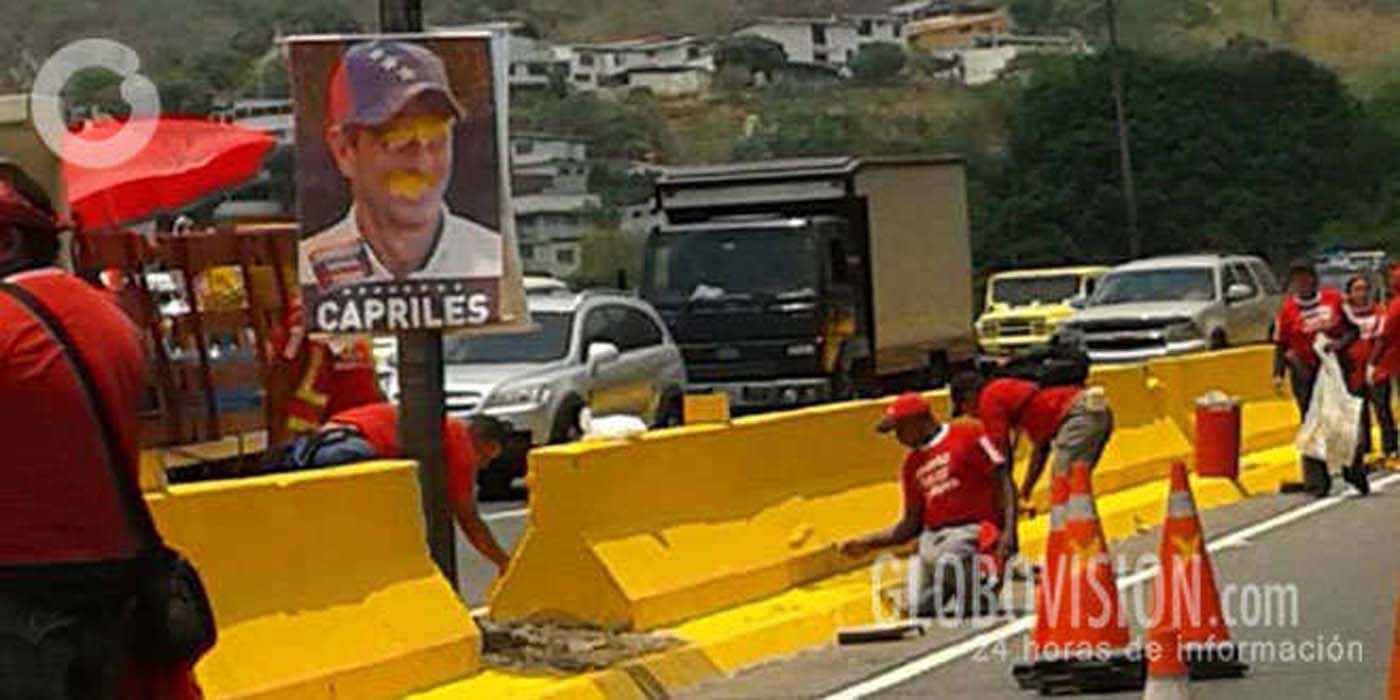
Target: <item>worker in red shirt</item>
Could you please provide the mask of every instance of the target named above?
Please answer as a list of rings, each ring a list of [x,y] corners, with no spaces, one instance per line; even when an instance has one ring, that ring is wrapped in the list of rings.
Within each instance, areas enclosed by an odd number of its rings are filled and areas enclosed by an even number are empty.
[[[443,420],[443,449],[446,460],[448,498],[459,525],[474,548],[503,572],[510,558],[480,516],[476,506],[475,487],[477,470],[499,456],[508,431],[504,423],[490,416],[477,416],[467,420],[450,416]],[[358,407],[333,415],[320,432],[340,438],[334,443],[322,446],[306,466],[311,467],[333,466],[366,459],[390,459],[402,456],[399,438],[399,411],[393,403],[379,402]],[[352,439],[348,442],[343,439],[347,430]]]
[[[0,587],[0,698],[40,698],[58,700],[181,700],[201,697],[192,672],[193,663],[169,665],[142,658],[139,631],[132,617],[138,589],[149,584],[146,542],[128,524],[121,493],[137,487],[140,441],[138,406],[146,381],[145,354],[138,330],[107,293],[56,267],[61,226],[49,199],[38,184],[14,164],[0,160],[0,278],[8,286],[0,295],[0,440]],[[39,315],[45,313],[69,340],[77,361],[92,376],[93,394],[90,398],[63,346]],[[107,443],[99,419],[111,426],[112,444]],[[146,510],[144,501],[126,506]],[[119,489],[118,477],[132,480]],[[132,520],[150,516],[137,510]]]
[[[1114,423],[1112,412],[1101,389],[1086,387],[1081,383],[1043,387],[1027,379],[1007,377],[985,381],[977,373],[965,372],[954,377],[951,386],[951,397],[958,412],[976,417],[982,422],[995,449],[995,458],[1010,471],[1014,458],[1016,437],[1023,433],[1032,445],[1031,459],[1019,490],[1021,501],[1029,501],[1053,449],[1055,456],[1054,473],[1068,477],[1072,465],[1081,461],[1095,468],[1112,434]]]
[[[266,385],[270,445],[282,445],[297,436],[316,432],[327,418],[343,411],[386,400],[377,382],[370,337],[350,335],[340,336],[307,335],[299,298],[294,298],[271,342],[271,360]]]
[[[1389,403],[1390,395],[1388,382],[1376,386],[1367,380],[1369,362],[1381,333],[1385,310],[1372,299],[1372,290],[1366,275],[1355,275],[1348,280],[1345,287],[1346,299],[1344,313],[1348,323],[1356,330],[1356,336],[1343,352],[1344,363],[1349,390],[1364,401],[1361,417],[1359,439],[1352,464],[1343,469],[1343,477],[1363,495],[1369,494],[1368,467],[1366,459],[1372,447],[1371,430],[1371,416],[1373,412],[1381,426],[1383,448],[1388,452],[1395,451],[1396,428]]]
[[[1386,398],[1385,403],[1388,410],[1393,380],[1400,372],[1400,264],[1394,264],[1388,270],[1388,282],[1391,293],[1391,300],[1385,309],[1378,334],[1372,345],[1372,354],[1368,361],[1367,382],[1377,391],[1383,391]],[[1388,427],[1392,436],[1396,435],[1394,418],[1381,417],[1383,438]],[[1394,442],[1385,442],[1386,459],[1400,457]],[[1382,401],[1377,394],[1377,404]]]
[[[1301,420],[1306,420],[1320,362],[1315,346],[1319,334],[1327,336],[1326,351],[1335,353],[1347,345],[1354,336],[1355,330],[1345,319],[1342,295],[1333,288],[1320,288],[1315,268],[1310,261],[1295,261],[1289,268],[1289,294],[1282,304],[1275,321],[1275,353],[1273,380],[1276,389],[1281,391],[1286,368]],[[1327,464],[1313,458],[1304,457],[1302,461],[1303,482],[1285,482],[1280,489],[1285,492],[1308,492],[1322,498],[1330,492],[1331,482]]]
[[[840,551],[851,558],[918,539],[918,548],[909,568],[909,597],[911,614],[925,616],[942,612],[951,600],[960,614],[970,614],[981,591],[985,562],[992,561],[992,569],[1003,563],[1007,544],[1005,534],[1015,529],[1014,512],[1004,511],[997,506],[1013,498],[1010,474],[997,466],[990,443],[977,421],[955,421],[940,425],[928,404],[919,394],[907,393],[898,397],[886,410],[878,429],[882,432],[893,432],[899,442],[910,450],[900,472],[904,506],[902,519],[891,528],[841,543]]]

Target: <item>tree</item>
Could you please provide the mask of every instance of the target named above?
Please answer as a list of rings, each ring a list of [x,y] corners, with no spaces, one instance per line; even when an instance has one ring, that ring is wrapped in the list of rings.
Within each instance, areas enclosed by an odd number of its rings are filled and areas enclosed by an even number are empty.
[[[873,42],[860,46],[850,64],[853,76],[858,80],[871,83],[888,81],[900,73],[906,62],[905,50],[901,45],[891,42]]]
[[[1145,253],[1152,254],[1208,249],[1262,253],[1276,262],[1311,249],[1322,226],[1373,193],[1385,177],[1366,148],[1376,146],[1367,117],[1332,72],[1299,55],[1238,38],[1224,48],[1195,59],[1124,53],[1125,100],[1131,125]],[[1121,259],[1127,252],[1106,56],[1049,58],[1041,61],[1010,114],[1005,181],[993,185],[993,205],[979,252],[995,265]]]
[[[743,69],[749,76],[761,72],[769,81],[774,77],[774,73],[786,65],[788,61],[785,50],[781,44],[763,37],[751,35],[736,35],[721,40],[714,50],[714,62],[721,71],[731,68]]]

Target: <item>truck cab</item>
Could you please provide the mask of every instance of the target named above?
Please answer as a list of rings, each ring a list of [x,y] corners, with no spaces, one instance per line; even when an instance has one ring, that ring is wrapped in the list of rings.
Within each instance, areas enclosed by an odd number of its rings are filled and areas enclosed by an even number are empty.
[[[830,377],[840,359],[841,343],[863,325],[848,254],[857,252],[846,221],[830,216],[785,218],[760,216],[724,218],[706,223],[665,227],[648,242],[641,295],[655,306],[681,345],[693,390],[726,392],[735,406],[797,405],[827,401],[849,389],[840,382],[833,386]]]
[[[1018,350],[1047,344],[1061,322],[1074,314],[1072,303],[1086,301],[1109,268],[1101,266],[1072,267],[1005,271],[990,276],[987,280],[983,314],[977,319],[976,326],[979,347],[983,353],[990,355],[1006,355]]]

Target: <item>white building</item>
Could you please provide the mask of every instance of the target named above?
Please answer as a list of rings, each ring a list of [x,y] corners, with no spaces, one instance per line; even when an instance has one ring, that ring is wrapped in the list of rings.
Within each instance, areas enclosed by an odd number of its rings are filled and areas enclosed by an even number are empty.
[[[676,66],[674,67],[641,67],[624,71],[617,80],[617,85],[612,90],[623,95],[633,90],[647,90],[658,97],[667,98],[677,98],[702,94],[708,90],[713,76],[712,70],[699,66]]]
[[[582,260],[582,240],[589,212],[601,206],[600,197],[592,194],[534,194],[514,197],[513,203],[523,271],[528,274],[567,278],[579,273]]]
[[[737,34],[758,36],[782,44],[789,63],[808,64],[844,69],[851,61],[860,45],[877,39],[870,38],[863,41],[856,23],[846,19],[836,17],[816,18],[768,17],[762,18],[740,30]]]
[[[911,2],[907,2],[888,8],[887,13],[895,18],[902,24],[931,17],[950,14],[957,10],[957,4],[952,0],[915,0]]]
[[[672,38],[644,38],[605,43],[584,44],[556,47],[554,53],[556,60],[567,63],[570,83],[576,90],[591,91],[599,88],[620,85],[630,71],[687,68],[714,71],[714,64],[711,48],[707,41],[693,36]]]
[[[510,151],[513,191],[518,194],[565,194],[586,192],[590,167],[587,154],[587,143],[581,139],[567,136],[530,132],[514,132],[510,140]]]
[[[447,27],[432,27],[432,31],[486,31],[505,35],[508,41],[509,65],[507,71],[509,85],[513,89],[543,89],[550,86],[552,73],[563,75],[567,70],[565,63],[557,59],[553,45],[546,41],[529,35],[526,24],[519,21],[503,20]]]

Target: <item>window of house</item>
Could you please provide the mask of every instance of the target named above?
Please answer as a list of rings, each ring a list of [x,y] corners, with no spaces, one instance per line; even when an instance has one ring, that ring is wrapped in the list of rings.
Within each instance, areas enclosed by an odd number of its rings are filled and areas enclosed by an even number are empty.
[[[873,22],[868,19],[864,19],[859,22],[858,32],[860,36],[870,36],[873,32]]]
[[[572,264],[575,262],[576,258],[575,250],[571,248],[561,248],[556,251],[556,262],[560,264]]]
[[[829,56],[826,51],[819,51],[814,53],[814,61],[818,63],[827,63]]]
[[[590,74],[574,74],[574,80],[578,82],[585,83],[590,81]]]
[[[622,66],[627,64],[627,58],[626,54],[616,54],[614,57],[614,61],[617,66]]]
[[[527,68],[528,74],[532,76],[543,76],[547,74],[547,70],[545,66],[540,64],[530,64]]]
[[[534,141],[517,141],[515,145],[515,152],[519,155],[526,155],[534,152]]]
[[[692,46],[687,48],[687,60],[695,60],[701,58],[701,51],[699,47],[695,46]]]
[[[522,258],[533,259],[535,255],[534,245],[530,244],[520,244],[520,251]]]
[[[594,58],[592,54],[588,53],[580,53],[579,56],[579,61],[580,65],[587,66],[594,66]]]
[[[827,38],[826,27],[823,25],[812,25],[811,30],[813,43],[820,46],[827,44]]]

